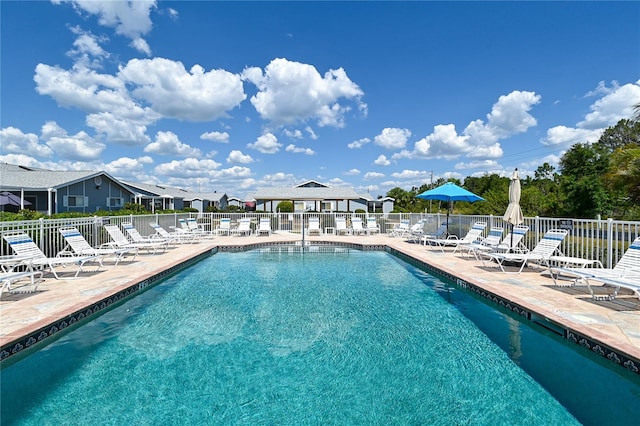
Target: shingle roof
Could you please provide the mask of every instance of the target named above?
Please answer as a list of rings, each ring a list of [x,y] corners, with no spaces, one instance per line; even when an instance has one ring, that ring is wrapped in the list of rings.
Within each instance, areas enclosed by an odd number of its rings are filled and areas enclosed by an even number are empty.
[[[66,171],[50,170],[35,168],[30,168],[8,164],[0,164],[0,187],[4,190],[14,190],[23,189],[45,191],[49,188],[55,189],[88,179],[101,175],[106,175],[117,183],[118,180],[101,171]]]
[[[251,197],[257,200],[331,200],[358,199],[362,198],[352,188],[346,187],[337,187],[333,188],[325,187],[268,187],[264,188],[259,188]]]

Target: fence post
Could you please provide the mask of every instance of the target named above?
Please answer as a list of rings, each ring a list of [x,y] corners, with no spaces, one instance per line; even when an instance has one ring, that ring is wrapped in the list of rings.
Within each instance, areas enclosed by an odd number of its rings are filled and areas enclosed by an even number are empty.
[[[37,219],[39,220],[39,228],[40,226],[39,235],[39,239],[38,244],[41,250],[45,252],[44,239],[44,234],[45,236],[44,229],[45,229],[44,224],[44,218],[40,217],[42,218]]]
[[[613,262],[613,241],[614,237],[613,232],[613,219],[609,218],[607,220],[607,268],[612,268]]]

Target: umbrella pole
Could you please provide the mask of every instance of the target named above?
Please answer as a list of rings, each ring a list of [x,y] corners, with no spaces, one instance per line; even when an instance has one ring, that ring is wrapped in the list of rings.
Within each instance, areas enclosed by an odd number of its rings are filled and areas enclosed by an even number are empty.
[[[514,251],[513,242],[513,238],[514,224],[511,224],[511,239],[509,252]]]

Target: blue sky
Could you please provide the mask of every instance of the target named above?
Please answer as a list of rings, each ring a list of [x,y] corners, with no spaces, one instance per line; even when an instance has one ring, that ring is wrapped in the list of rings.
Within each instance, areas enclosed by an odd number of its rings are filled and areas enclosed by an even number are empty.
[[[439,178],[477,176],[494,172],[508,177],[516,166],[523,175],[531,175],[545,161],[556,167],[563,152],[577,142],[596,142],[603,129],[632,114],[632,106],[640,102],[640,2],[262,2],[66,1],[1,1],[1,59],[0,161],[28,166],[70,170],[103,170],[122,180],[162,184],[199,191],[216,191],[247,199],[258,186],[293,186],[309,179],[383,196],[393,187],[411,189]]]

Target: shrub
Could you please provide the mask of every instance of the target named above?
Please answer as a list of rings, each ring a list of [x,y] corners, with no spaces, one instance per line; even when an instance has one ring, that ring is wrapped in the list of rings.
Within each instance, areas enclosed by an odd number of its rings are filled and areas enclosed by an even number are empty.
[[[281,212],[288,213],[292,213],[294,210],[293,202],[289,201],[280,201],[282,202],[278,203],[277,208],[276,210]]]

